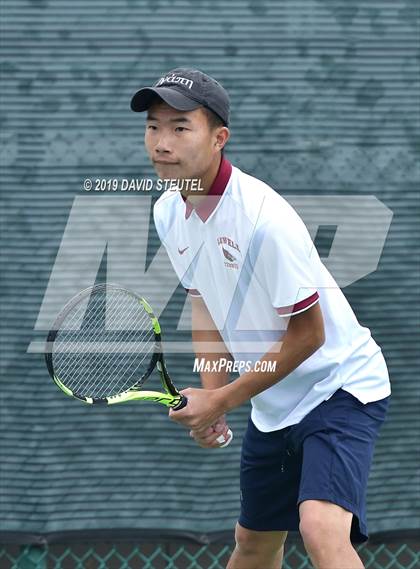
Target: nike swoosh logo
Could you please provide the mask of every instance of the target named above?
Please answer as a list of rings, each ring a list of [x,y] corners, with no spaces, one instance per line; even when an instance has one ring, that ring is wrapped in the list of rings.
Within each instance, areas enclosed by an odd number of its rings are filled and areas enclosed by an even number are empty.
[[[178,248],[178,251],[181,256],[189,247],[188,245],[186,248],[182,249],[182,250]]]

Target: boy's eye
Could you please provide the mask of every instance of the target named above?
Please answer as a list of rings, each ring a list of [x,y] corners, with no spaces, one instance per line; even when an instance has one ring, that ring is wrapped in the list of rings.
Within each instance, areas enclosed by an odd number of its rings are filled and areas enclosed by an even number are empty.
[[[150,130],[156,130],[156,126],[154,125],[148,125],[147,128],[148,130],[152,129]]]
[[[182,132],[186,130],[188,130],[184,127],[176,127],[176,132]]]

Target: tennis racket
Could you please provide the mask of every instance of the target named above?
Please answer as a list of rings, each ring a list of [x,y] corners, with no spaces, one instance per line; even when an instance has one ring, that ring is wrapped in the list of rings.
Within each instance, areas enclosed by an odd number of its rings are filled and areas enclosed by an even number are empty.
[[[115,404],[133,401],[150,401],[159,403],[178,411],[187,405],[187,398],[178,391],[167,372],[162,349],[161,328],[152,308],[144,298],[118,285],[106,283],[90,287],[80,292],[67,303],[57,317],[47,337],[45,360],[50,376],[58,387],[67,395],[87,404]],[[144,391],[143,386],[156,367],[159,373],[163,391]],[[232,441],[232,434],[230,430],[226,441],[222,434],[217,440],[223,448]]]

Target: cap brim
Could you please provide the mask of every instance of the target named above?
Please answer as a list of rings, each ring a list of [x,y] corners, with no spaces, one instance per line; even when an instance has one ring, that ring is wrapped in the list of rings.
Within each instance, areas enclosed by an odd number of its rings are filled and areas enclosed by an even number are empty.
[[[184,95],[173,88],[159,87],[161,88],[151,88],[147,87],[140,90],[132,97],[131,104],[131,109],[136,112],[142,112],[148,109],[157,96],[159,97],[170,106],[178,110],[185,111],[195,110],[202,105]]]

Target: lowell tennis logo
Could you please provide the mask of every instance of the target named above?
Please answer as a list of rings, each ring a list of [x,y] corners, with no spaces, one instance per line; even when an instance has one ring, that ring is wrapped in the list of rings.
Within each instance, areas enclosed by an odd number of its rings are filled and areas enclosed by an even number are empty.
[[[230,248],[236,250],[240,255],[241,253],[238,244],[228,237],[223,236],[217,238],[217,243],[221,248],[223,255],[226,260],[224,263],[226,267],[233,269],[239,269],[239,266],[237,262],[237,257],[228,249]]]

